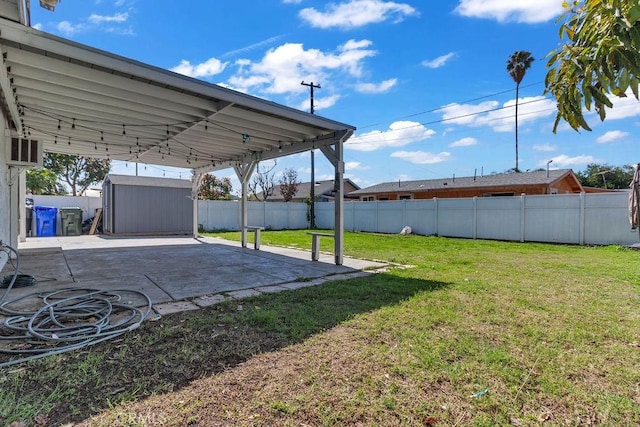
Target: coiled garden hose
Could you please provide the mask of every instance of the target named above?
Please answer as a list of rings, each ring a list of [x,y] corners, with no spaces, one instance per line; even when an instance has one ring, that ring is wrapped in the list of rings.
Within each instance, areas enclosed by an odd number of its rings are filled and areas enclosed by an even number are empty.
[[[152,311],[151,298],[142,292],[124,289],[109,291],[93,289],[70,288],[44,293],[35,292],[12,300],[4,301],[19,275],[20,258],[18,252],[9,246],[0,242],[0,250],[7,250],[14,253],[17,260],[14,274],[0,300],[0,314],[7,316],[0,326],[0,352],[20,356],[14,359],[0,363],[0,368],[81,348],[111,339],[138,328]],[[38,310],[31,312],[14,309],[17,304],[33,298],[42,299],[41,306]],[[134,307],[131,301],[142,298],[145,303],[140,307]],[[124,298],[131,297],[129,301]]]

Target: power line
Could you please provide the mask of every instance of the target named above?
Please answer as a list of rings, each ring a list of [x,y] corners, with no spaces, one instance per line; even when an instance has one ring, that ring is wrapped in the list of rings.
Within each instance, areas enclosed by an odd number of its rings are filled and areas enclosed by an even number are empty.
[[[509,89],[482,96],[459,102],[455,102],[455,104],[464,104],[473,102],[493,97],[514,91],[516,89]],[[396,121],[413,117],[442,110],[448,108],[449,103],[448,105],[442,106],[435,108],[404,116],[391,120]],[[382,124],[382,121],[377,123],[371,124],[364,126],[358,126],[358,129],[364,129]],[[521,89],[530,87],[538,85],[545,82],[537,82],[527,85],[521,86]]]

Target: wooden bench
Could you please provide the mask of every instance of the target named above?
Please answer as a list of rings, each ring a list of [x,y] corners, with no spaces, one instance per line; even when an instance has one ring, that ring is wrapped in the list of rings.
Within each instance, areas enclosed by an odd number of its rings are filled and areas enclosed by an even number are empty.
[[[247,226],[246,225],[245,230],[254,232],[254,249],[259,251],[260,247],[260,243],[261,231],[264,230],[264,227],[254,226]]]
[[[325,237],[334,238],[335,236],[331,234],[316,232],[308,232],[308,234],[312,236],[312,261],[319,261],[320,243],[320,238]]]

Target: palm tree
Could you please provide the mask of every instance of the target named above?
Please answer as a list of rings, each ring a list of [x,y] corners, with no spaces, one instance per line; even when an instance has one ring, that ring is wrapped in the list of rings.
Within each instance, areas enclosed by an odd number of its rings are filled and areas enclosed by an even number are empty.
[[[515,160],[515,172],[520,172],[518,162],[518,113],[519,91],[519,86],[525,75],[527,70],[530,68],[534,59],[529,51],[517,51],[511,55],[507,61],[507,71],[516,83],[515,123],[515,151],[516,155]]]

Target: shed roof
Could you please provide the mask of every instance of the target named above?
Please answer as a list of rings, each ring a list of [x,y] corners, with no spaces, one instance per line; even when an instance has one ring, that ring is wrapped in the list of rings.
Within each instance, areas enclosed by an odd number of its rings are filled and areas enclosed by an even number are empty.
[[[488,188],[495,187],[501,187],[513,185],[522,186],[547,185],[552,185],[570,175],[575,179],[571,169],[559,169],[557,170],[528,172],[520,173],[510,173],[480,176],[460,177],[454,177],[438,179],[409,181],[387,182],[378,184],[351,192],[349,195],[360,195],[378,193],[386,193],[402,191],[413,192],[448,189]],[[576,180],[579,186],[579,181]]]
[[[105,178],[104,182],[106,183],[110,182],[111,184],[129,186],[163,187],[170,188],[184,188],[191,189],[192,185],[191,181],[171,178],[147,177],[145,176],[134,176],[126,175],[108,174]]]
[[[222,169],[256,160],[268,159],[305,151],[349,139],[355,127],[189,77],[67,40],[32,28],[10,19],[0,18],[0,52],[4,58],[0,73],[1,101],[14,135],[43,141],[44,151],[197,169],[204,172]]]

